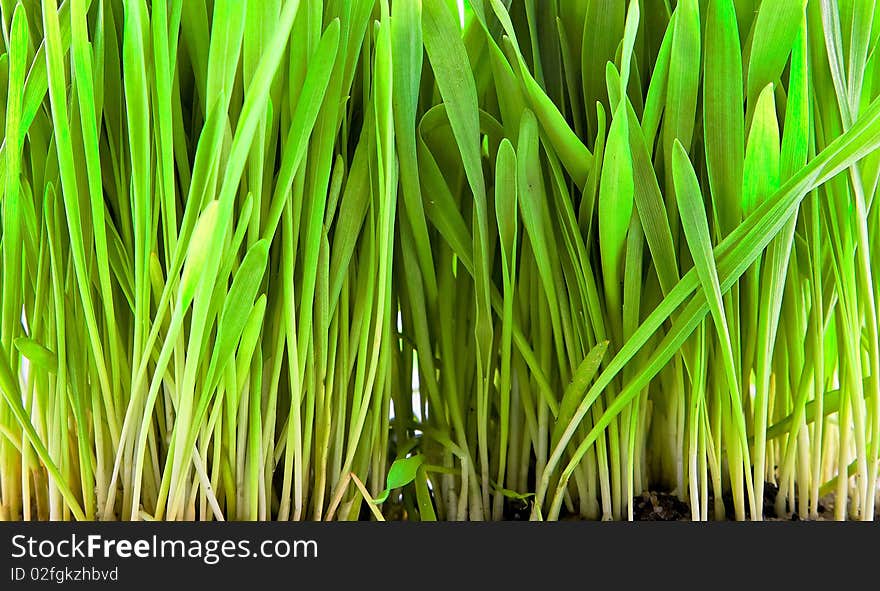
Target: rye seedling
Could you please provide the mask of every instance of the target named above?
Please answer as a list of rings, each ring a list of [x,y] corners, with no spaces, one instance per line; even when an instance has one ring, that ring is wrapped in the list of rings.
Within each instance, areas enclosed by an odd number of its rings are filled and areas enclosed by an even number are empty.
[[[880,23],[874,1],[798,0],[563,0],[267,0],[12,0],[0,2],[0,418],[0,520],[314,520],[638,519],[641,493],[665,491],[688,503],[690,519],[818,518],[830,499],[835,519],[874,519],[880,463],[879,208],[880,171]],[[775,493],[774,512],[761,508]]]

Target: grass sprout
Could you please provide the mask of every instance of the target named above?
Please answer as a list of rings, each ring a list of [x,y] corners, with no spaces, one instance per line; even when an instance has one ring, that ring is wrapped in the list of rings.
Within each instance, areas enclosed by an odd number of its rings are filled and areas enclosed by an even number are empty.
[[[0,520],[363,520],[642,519],[643,494],[667,493],[687,504],[691,520],[875,519],[880,465],[880,249],[880,51],[880,16],[873,1],[445,0],[13,0],[0,2],[0,472]]]

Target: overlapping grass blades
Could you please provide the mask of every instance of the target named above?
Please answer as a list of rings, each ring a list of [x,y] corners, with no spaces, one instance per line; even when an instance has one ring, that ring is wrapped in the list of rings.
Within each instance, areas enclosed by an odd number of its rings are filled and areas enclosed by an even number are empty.
[[[223,520],[378,519],[635,519],[638,494],[666,489],[689,503],[692,519],[816,518],[831,495],[836,519],[874,519],[880,461],[880,372],[877,191],[880,184],[880,24],[873,1],[466,0],[248,0],[19,0],[0,3],[0,298],[0,519],[172,519]],[[764,514],[765,499],[776,490],[775,511]]]

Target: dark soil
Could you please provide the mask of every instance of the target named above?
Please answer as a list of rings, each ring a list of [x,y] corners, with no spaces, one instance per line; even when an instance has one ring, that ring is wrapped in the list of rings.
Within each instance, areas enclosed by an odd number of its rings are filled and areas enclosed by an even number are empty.
[[[688,504],[672,494],[660,492],[646,492],[635,498],[633,517],[634,521],[683,521],[690,520],[691,512]]]
[[[690,505],[673,494],[662,492],[646,492],[635,498],[634,521],[687,521],[691,519]],[[763,510],[763,520],[797,521],[802,518],[795,512],[788,516],[777,516],[775,508],[775,504],[778,493],[778,486],[767,481],[764,487]],[[732,521],[735,511],[732,495],[728,492],[722,498],[727,519]],[[818,508],[820,517],[827,512],[826,503],[820,502]],[[709,499],[709,507],[715,505],[711,493]]]
[[[763,505],[763,520],[798,521],[802,519],[797,512],[793,512],[789,515],[777,515],[775,505],[779,490],[776,484],[769,482],[765,482],[764,486]],[[723,501],[728,519],[731,519],[735,512],[732,494],[728,491],[723,497]],[[820,501],[818,508],[820,516],[826,511],[825,505]],[[747,509],[747,517],[750,516]]]
[[[633,521],[691,521],[690,504],[672,493],[659,491],[650,491],[635,497]],[[765,481],[763,504],[763,519],[767,521],[798,521],[803,518],[795,512],[787,515],[777,516],[775,509],[775,504],[778,493],[778,485]],[[528,521],[531,514],[531,500],[504,498],[503,521]],[[408,520],[408,512],[404,504],[397,500],[386,503],[384,512],[386,520]],[[833,513],[833,495],[821,499],[818,506],[819,520],[830,519]],[[732,495],[727,491],[722,498],[726,520],[734,520],[735,510]],[[571,515],[563,508],[560,520],[580,520],[584,518],[575,513]],[[372,520],[372,515],[364,504],[361,509],[360,520]],[[709,493],[710,520],[717,520],[711,513],[715,498]],[[880,507],[876,518],[880,521]],[[747,508],[747,520],[749,516]]]
[[[525,500],[506,497],[504,499],[503,520],[519,521],[528,521],[531,513],[531,504]]]

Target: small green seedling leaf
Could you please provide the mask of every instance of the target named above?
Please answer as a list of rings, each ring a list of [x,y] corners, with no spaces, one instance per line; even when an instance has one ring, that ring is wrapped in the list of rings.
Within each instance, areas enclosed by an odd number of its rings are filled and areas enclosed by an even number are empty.
[[[181,278],[179,297],[183,309],[191,302],[197,285],[209,253],[209,247],[212,235],[216,229],[219,203],[217,200],[212,200],[204,209],[197,222],[190,241]]]
[[[599,242],[603,275],[607,294],[609,298],[609,307],[619,309],[619,283],[622,278],[622,258],[634,203],[634,186],[632,157],[629,144],[629,132],[626,103],[622,101],[614,114],[605,151],[599,190],[598,214],[599,230]]]
[[[492,481],[491,484],[494,490],[500,493],[505,497],[516,500],[526,501],[536,494],[532,492],[528,493],[520,493],[516,491],[499,486],[496,482]]]
[[[584,393],[597,372],[609,345],[608,340],[596,344],[579,365],[564,393],[555,425],[552,439],[554,443],[558,441],[565,427],[571,419]]]
[[[214,357],[210,366],[209,376],[213,377],[214,371],[221,370],[233,353],[245,328],[259,290],[268,261],[268,242],[262,238],[249,249],[235,275],[219,316],[217,336],[215,342]]]
[[[780,187],[780,135],[775,103],[773,84],[768,84],[761,92],[756,104],[754,117],[746,146],[742,196],[744,213],[749,214],[764,200],[771,196]]]
[[[19,337],[13,342],[16,348],[25,357],[37,367],[54,374],[57,370],[57,357],[54,352],[32,339],[25,337]]]
[[[414,481],[417,475],[419,467],[423,464],[425,459],[424,455],[419,454],[406,458],[400,458],[394,461],[391,466],[386,480],[386,489],[379,494],[374,500],[374,503],[379,504],[383,503],[394,489],[400,488]]]

